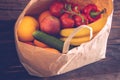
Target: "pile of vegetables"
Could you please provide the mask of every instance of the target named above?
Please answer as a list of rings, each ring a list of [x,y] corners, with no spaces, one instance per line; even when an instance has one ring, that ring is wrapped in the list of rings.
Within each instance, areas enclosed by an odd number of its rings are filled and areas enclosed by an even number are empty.
[[[100,10],[98,8],[95,4],[88,4],[84,7],[81,8],[81,6],[76,4],[66,2],[62,1],[56,1],[50,5],[48,9],[39,14],[39,15],[38,19],[32,16],[26,16],[23,18],[18,26],[18,30],[17,31],[18,35],[18,39],[23,42],[36,46],[44,48],[51,48],[57,50],[60,52],[62,51],[64,42],[68,37],[74,30],[76,28],[81,26],[82,25],[86,25],[90,26],[93,30],[93,36],[94,36],[102,29],[105,24],[107,20],[108,19],[104,16],[103,18],[102,15],[104,15],[106,13],[106,9]],[[89,41],[90,41],[89,34],[90,36],[90,31],[86,28],[82,28],[73,38],[70,43],[71,43],[70,48],[71,49],[76,46],[78,46],[82,43]]]

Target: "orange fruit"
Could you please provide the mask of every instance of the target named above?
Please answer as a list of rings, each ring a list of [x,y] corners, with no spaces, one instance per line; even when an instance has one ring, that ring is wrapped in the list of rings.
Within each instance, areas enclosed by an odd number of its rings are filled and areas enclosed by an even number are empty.
[[[26,41],[24,42],[29,41],[33,41],[34,39],[32,35],[33,32],[38,29],[39,25],[39,24],[35,18],[31,16],[24,16],[26,17],[22,17],[24,18],[19,22],[17,30],[18,37],[20,41]]]
[[[34,38],[33,44],[34,42],[34,45],[39,47],[46,48],[49,46],[47,45],[46,44],[35,39]]]

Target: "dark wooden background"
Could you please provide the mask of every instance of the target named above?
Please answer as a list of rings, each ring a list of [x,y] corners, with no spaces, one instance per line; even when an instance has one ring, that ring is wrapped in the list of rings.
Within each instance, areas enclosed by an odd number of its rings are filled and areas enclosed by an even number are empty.
[[[107,46],[107,58],[103,60],[101,60],[97,62],[86,66],[70,72],[57,76],[50,77],[46,78],[40,78],[32,76],[29,75],[19,61],[16,50],[15,46],[14,37],[14,25],[16,21],[16,20],[22,11],[29,1],[30,0],[0,0],[0,80],[120,80],[120,9],[119,4],[120,6],[120,1],[118,0],[114,0],[114,11],[113,18],[112,27],[108,41]]]

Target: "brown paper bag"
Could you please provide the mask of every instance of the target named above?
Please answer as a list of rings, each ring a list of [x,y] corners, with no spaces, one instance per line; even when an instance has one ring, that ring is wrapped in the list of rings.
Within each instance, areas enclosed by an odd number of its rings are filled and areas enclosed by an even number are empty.
[[[26,15],[34,15],[38,16],[42,11],[46,10],[51,3],[56,0],[31,0],[19,17],[16,23],[15,28],[15,37],[16,47],[20,61],[25,68],[31,76],[32,75],[42,77],[46,77],[50,76],[57,75],[73,70],[84,66],[102,59],[105,58],[106,52],[107,40],[110,32],[111,26],[112,17],[113,13],[109,13],[111,14],[109,15],[106,23],[104,27],[91,41],[84,43],[79,46],[72,49],[68,51],[69,46],[70,42],[69,42],[70,40],[74,35],[79,28],[75,29],[77,30],[71,34],[65,42],[63,48],[63,52],[68,52],[65,54],[54,54],[45,50],[42,48],[38,47],[23,43],[18,40],[17,31],[17,27],[21,19]]]

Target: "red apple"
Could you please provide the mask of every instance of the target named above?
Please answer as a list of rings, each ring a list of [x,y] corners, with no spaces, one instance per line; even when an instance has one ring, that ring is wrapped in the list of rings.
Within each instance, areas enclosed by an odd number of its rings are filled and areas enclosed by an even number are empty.
[[[42,17],[42,20],[41,20],[41,16],[43,16],[44,14],[40,15],[40,17],[39,16],[40,30],[46,33],[47,33],[52,35],[55,35],[58,34],[60,30],[60,20],[57,17],[53,16],[50,13],[47,13],[47,16],[44,17],[44,18]],[[45,15],[46,15],[46,12]],[[43,12],[44,13],[44,12]],[[48,15],[49,14],[49,15]]]

